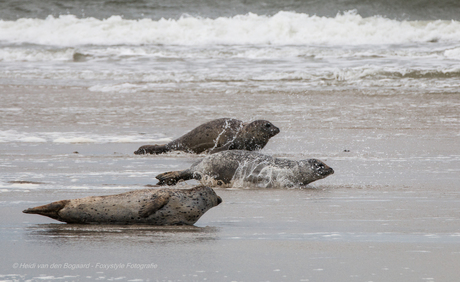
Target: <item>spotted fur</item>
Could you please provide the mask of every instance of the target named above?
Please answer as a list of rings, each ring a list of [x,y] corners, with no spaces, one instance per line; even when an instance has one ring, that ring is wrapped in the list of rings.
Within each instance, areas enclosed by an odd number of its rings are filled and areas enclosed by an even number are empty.
[[[212,188],[201,186],[190,189],[149,189],[137,190],[121,194],[105,196],[95,196],[70,200],[62,200],[45,205],[28,209],[23,211],[24,213],[39,214],[64,222],[70,223],[89,224],[138,224],[161,225],[193,225],[205,212],[221,203],[222,199],[216,194]]]
[[[207,156],[201,160],[195,163],[188,169],[181,171],[175,171],[163,173],[156,176],[160,185],[173,185],[182,180],[196,179],[205,183],[210,186],[220,185],[221,186],[231,187],[238,183],[243,184],[252,183],[261,184],[258,186],[269,187],[277,186],[282,187],[287,187],[299,185],[306,185],[312,182],[326,177],[334,173],[334,170],[321,161],[316,159],[310,159],[297,161],[272,157],[256,152],[237,150],[226,151]]]

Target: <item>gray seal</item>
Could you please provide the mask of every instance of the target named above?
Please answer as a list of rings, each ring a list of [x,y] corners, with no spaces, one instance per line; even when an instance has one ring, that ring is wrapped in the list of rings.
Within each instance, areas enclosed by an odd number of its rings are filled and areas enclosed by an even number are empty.
[[[161,225],[193,225],[205,212],[221,203],[222,199],[216,194],[212,188],[201,186],[189,189],[170,189],[166,188],[158,189],[143,189],[115,195],[103,196],[94,196],[83,198],[57,201],[49,204],[28,209],[23,211],[25,213],[43,215],[62,222],[84,224],[138,224]]]
[[[210,155],[195,163],[188,169],[180,171],[173,171],[160,174],[156,176],[160,185],[173,185],[182,180],[196,179],[207,185],[214,186],[232,187],[249,183],[255,183],[259,186],[266,187],[286,187],[301,186],[326,177],[334,173],[334,170],[321,161],[316,159],[309,159],[297,161],[285,159],[277,158],[256,152],[235,150],[231,151],[225,151]]]
[[[258,120],[248,123],[244,123],[239,120],[227,118],[221,118],[202,124],[184,135],[164,145],[145,145],[140,147],[134,154],[159,154],[174,151],[181,151],[198,154],[203,152],[210,153],[214,153],[226,150],[247,150],[252,151],[262,149],[268,143],[269,139],[280,132],[279,128],[275,126],[270,122],[265,120]]]

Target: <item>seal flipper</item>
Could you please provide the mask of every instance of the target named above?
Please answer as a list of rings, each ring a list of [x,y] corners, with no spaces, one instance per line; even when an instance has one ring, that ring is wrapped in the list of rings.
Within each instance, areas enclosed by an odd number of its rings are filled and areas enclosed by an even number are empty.
[[[59,211],[63,209],[70,201],[71,200],[63,200],[59,201],[53,202],[52,203],[28,209],[23,211],[23,213],[38,214],[49,217],[53,219],[59,220]]]
[[[230,143],[227,143],[227,144],[221,147],[217,147],[207,150],[207,153],[212,154],[219,152],[226,151],[226,150],[230,150],[234,149],[234,144]]]
[[[159,154],[168,152],[169,150],[166,145],[144,145],[134,152],[134,154],[138,155],[145,154]]]
[[[158,175],[155,177],[159,180],[158,185],[174,185],[180,180],[188,180],[193,179],[193,174],[188,168],[187,170],[177,171],[166,172]]]
[[[145,218],[153,214],[157,211],[163,207],[168,203],[170,198],[170,194],[166,192],[165,192],[158,195],[154,195],[147,204],[142,207],[139,211],[139,216],[143,218]]]

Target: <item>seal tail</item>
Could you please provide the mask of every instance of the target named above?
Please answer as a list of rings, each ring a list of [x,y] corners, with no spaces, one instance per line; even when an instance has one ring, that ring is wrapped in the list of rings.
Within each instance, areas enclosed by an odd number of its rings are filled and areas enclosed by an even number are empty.
[[[49,217],[53,219],[59,220],[59,216],[58,214],[61,209],[63,209],[70,200],[63,200],[59,201],[53,202],[49,204],[36,207],[27,209],[23,211],[23,213],[36,214],[38,214]]]
[[[144,145],[134,152],[134,154],[138,155],[145,154],[159,154],[168,152],[170,150],[165,146],[167,145]]]
[[[188,180],[193,179],[193,173],[192,173],[187,169],[188,170],[176,171],[172,171],[163,173],[156,176],[157,179],[159,180],[158,185],[175,185],[178,181],[183,180]]]

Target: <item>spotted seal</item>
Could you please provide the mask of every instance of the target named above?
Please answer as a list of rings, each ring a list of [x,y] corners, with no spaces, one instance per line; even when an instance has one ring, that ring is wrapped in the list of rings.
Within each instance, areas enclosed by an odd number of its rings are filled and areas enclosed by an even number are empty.
[[[184,151],[190,153],[214,153],[226,150],[247,150],[252,151],[261,149],[268,143],[269,139],[280,132],[279,128],[275,126],[270,122],[265,120],[258,120],[248,123],[244,123],[240,120],[227,118],[221,118],[202,124],[184,135],[164,145],[145,145],[140,147],[134,154],[159,154],[174,151]]]
[[[334,173],[333,169],[329,167],[321,161],[316,159],[310,159],[297,161],[272,157],[256,152],[237,150],[225,151],[210,155],[195,163],[188,169],[180,171],[175,171],[163,173],[156,176],[160,185],[173,185],[182,180],[195,179],[212,186],[219,185],[230,187],[234,186],[235,182],[243,184],[248,182],[259,184],[256,186],[271,187],[277,186],[282,187],[301,186],[326,177]]]
[[[57,201],[49,204],[28,209],[23,211],[24,213],[44,215],[63,222],[85,224],[138,224],[161,225],[193,225],[205,212],[221,203],[222,199],[216,194],[212,188],[201,186],[189,189],[170,189],[166,188],[158,189],[143,189],[115,195],[103,196],[94,196],[83,198]]]

